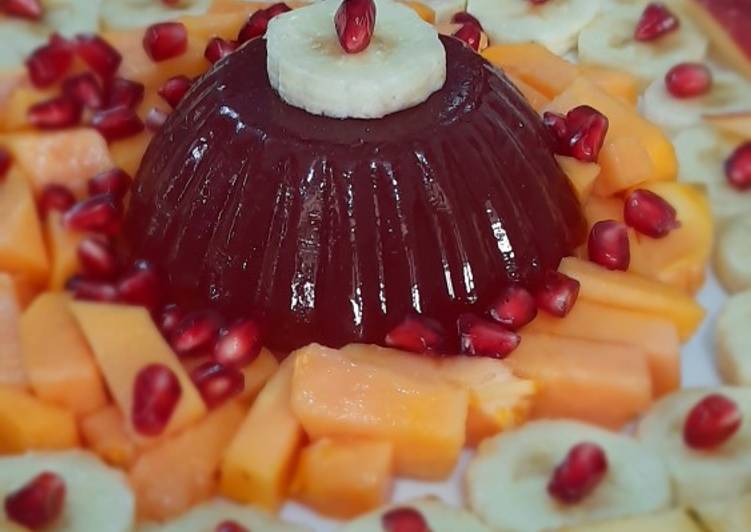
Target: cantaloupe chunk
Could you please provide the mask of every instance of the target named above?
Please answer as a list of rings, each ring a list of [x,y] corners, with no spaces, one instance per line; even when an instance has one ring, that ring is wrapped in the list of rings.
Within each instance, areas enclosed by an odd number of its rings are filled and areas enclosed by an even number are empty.
[[[249,15],[258,9],[259,5],[251,2],[244,2],[242,6],[224,13],[210,13],[205,15],[181,17],[180,21],[185,25],[189,38],[205,45],[212,37],[220,37],[227,40],[235,40],[243,26],[247,20]]]
[[[254,399],[266,383],[279,369],[279,363],[275,356],[267,349],[262,349],[257,358],[242,370],[245,378],[245,386],[240,398],[248,400]]]
[[[138,433],[132,425],[130,417],[133,404],[133,387],[136,376],[141,369],[150,364],[160,364],[172,369],[181,385],[181,397],[161,437],[175,433],[191,425],[204,416],[206,412],[205,404],[177,357],[163,338],[146,309],[134,306],[79,302],[73,302],[70,307],[94,354],[96,360],[114,399],[126,418],[128,430],[140,441],[149,440]]]
[[[13,387],[23,390],[28,382],[26,373],[23,363],[21,341],[19,333],[20,311],[16,296],[14,282],[10,275],[0,272],[0,386]]]
[[[25,275],[36,283],[46,284],[49,271],[49,265],[35,203],[29,184],[16,164],[0,183],[0,252],[0,271]]]
[[[634,137],[619,137],[605,142],[598,159],[603,177],[596,182],[594,191],[598,196],[609,197],[622,191],[627,187],[651,181],[656,172],[654,164],[641,140]]]
[[[572,157],[556,155],[556,159],[560,167],[568,177],[579,199],[580,203],[585,204],[589,198],[591,194],[601,170],[599,164],[579,161]]]
[[[387,502],[390,495],[393,471],[393,447],[389,442],[361,440],[337,440],[323,437],[302,450],[290,490],[292,496],[324,515],[339,518],[350,518],[371,510]]]
[[[28,120],[28,109],[33,105],[50,99],[56,96],[55,89],[37,89],[33,87],[27,82],[23,82],[18,85],[8,94],[0,112],[0,131],[7,132],[14,132],[31,129],[31,125]]]
[[[512,73],[507,71],[505,74],[510,81],[516,86],[535,111],[539,112],[550,103],[550,99],[531,85]]]
[[[635,346],[646,354],[651,374],[653,392],[658,397],[676,389],[680,386],[680,344],[677,331],[673,323],[653,314],[645,314],[581,300],[574,305],[570,313],[562,319],[541,312],[523,331],[523,335],[527,333],[540,333],[589,340],[618,343]]]
[[[104,139],[96,130],[89,128],[81,128],[55,132],[39,132],[19,133],[8,137],[7,144],[19,166],[32,185],[35,195],[39,195],[46,185],[53,183],[65,185],[80,197],[85,194],[88,179],[103,171],[111,169],[113,165]]]
[[[153,133],[147,129],[136,135],[125,139],[119,140],[110,144],[110,155],[113,161],[114,166],[120,168],[132,176],[136,175],[146,150],[153,137]],[[142,111],[140,114],[142,118],[145,116]]]
[[[72,413],[60,407],[46,403],[26,392],[8,386],[0,386],[0,454],[8,454],[21,453],[31,450],[50,450],[65,449],[75,447],[79,444],[78,433],[74,417]]]
[[[126,430],[126,421],[123,415],[115,405],[108,405],[80,419],[80,430],[85,445],[107,463],[119,468],[127,468],[131,466],[137,457],[138,450],[135,440]]]
[[[579,64],[579,70],[580,74],[593,82],[610,95],[614,96],[631,105],[636,106],[640,91],[638,78],[623,70],[613,69],[597,65],[587,65]]]
[[[521,344],[506,360],[515,373],[538,383],[540,390],[534,404],[533,415],[540,418],[573,418],[602,425],[611,428],[619,428],[649,407],[653,397],[649,370],[644,352],[636,347],[613,343],[568,338],[557,336],[528,333],[523,336]]]
[[[269,6],[265,3],[250,2],[243,0],[213,0],[207,12],[208,15],[214,15],[232,13],[243,13],[249,15],[251,14],[260,8]],[[287,4],[292,7],[291,3]]]
[[[62,225],[62,213],[53,211],[48,214],[44,227],[50,262],[50,272],[48,285],[50,290],[62,290],[70,278],[74,276],[80,269],[80,264],[77,252],[80,242],[88,236],[84,233],[68,230]]]
[[[62,292],[46,292],[38,297],[23,314],[20,325],[24,364],[30,384],[35,394],[44,400],[68,409],[78,416],[85,415],[103,407],[107,401],[107,396],[102,379],[90,348],[69,308],[70,300],[69,296]]]
[[[238,402],[232,401],[210,412],[204,419],[172,438],[163,441],[156,447],[141,454],[129,472],[129,480],[136,496],[137,514],[141,519],[165,520],[181,514],[196,504],[212,497],[216,490],[218,468],[223,454],[233,437],[245,414],[246,408]]]
[[[10,274],[14,288],[17,302],[21,310],[24,310],[42,290],[41,286],[27,275],[22,273]]]
[[[557,97],[553,100],[547,110],[564,113],[580,105],[590,105],[609,118],[609,129],[603,148],[604,153],[614,149],[610,147],[618,139],[627,137],[633,141],[619,141],[618,153],[634,150],[642,154],[646,153],[653,169],[648,180],[674,180],[677,172],[677,162],[672,143],[659,128],[646,120],[632,107],[607,93],[596,84],[582,76],[575,80]],[[630,166],[639,162],[624,155],[618,155],[626,164],[607,164],[602,158],[603,151],[599,162],[603,170],[597,183],[604,192],[615,193],[637,185],[635,174]]]
[[[468,391],[444,381],[436,368],[432,373],[423,369],[414,372],[407,363],[398,364],[409,359],[402,356],[394,363],[376,351],[363,349],[344,352],[312,345],[297,352],[292,389],[292,409],[311,438],[329,437],[378,439],[392,442],[394,446],[396,470],[399,474],[426,479],[442,479],[453,470],[464,442],[468,404]]]
[[[634,273],[608,270],[590,262],[570,257],[562,260],[559,271],[578,280],[581,284],[579,297],[584,300],[600,303],[609,306],[626,309],[649,315],[654,315],[670,321],[675,325],[682,340],[688,339],[703,321],[704,311],[694,298],[677,288],[644,277]]]
[[[250,503],[275,512],[284,501],[287,494],[294,465],[303,442],[304,434],[301,425],[291,410],[290,401],[295,356],[291,354],[261,391],[223,457],[221,468],[220,491],[226,496],[242,502]]]

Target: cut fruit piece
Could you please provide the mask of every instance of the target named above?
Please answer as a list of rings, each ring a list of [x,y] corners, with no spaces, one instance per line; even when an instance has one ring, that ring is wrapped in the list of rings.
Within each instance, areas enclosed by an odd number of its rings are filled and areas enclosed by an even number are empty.
[[[402,2],[416,12],[421,19],[426,22],[433,25],[436,21],[436,15],[434,10],[427,4],[422,2],[410,0],[402,0]]]
[[[111,169],[113,165],[104,138],[92,128],[66,130],[65,132],[21,133],[10,136],[6,142],[14,157],[33,187],[35,195],[39,195],[46,185],[57,184],[66,186],[78,196],[85,195],[87,180],[101,172]]]
[[[368,438],[392,442],[394,446],[396,470],[399,474],[426,479],[443,479],[453,470],[465,441],[465,434],[468,399],[467,391],[447,383],[435,369],[431,372],[425,367],[416,369],[408,363],[411,354],[400,354],[399,358],[383,357],[379,351],[351,348],[347,351],[337,351],[314,344],[297,351],[292,389],[292,409],[310,437]]]
[[[726,302],[717,319],[715,338],[716,347],[715,354],[715,362],[718,370],[724,382],[737,385],[751,386],[751,335],[748,331],[748,325],[751,319],[751,290],[732,295]]]
[[[0,131],[15,133],[20,131],[32,129],[28,117],[28,111],[30,107],[41,102],[49,100],[56,96],[55,89],[38,89],[31,86],[29,81],[24,80],[17,85],[6,95],[0,99]]]
[[[751,217],[739,217],[729,222],[728,226],[720,233],[715,259],[715,269],[718,277],[727,291],[735,293],[751,289],[751,237]]]
[[[242,369],[245,378],[243,390],[239,398],[246,400],[253,400],[266,383],[279,369],[279,363],[275,356],[267,349],[262,349],[258,356],[253,362]]]
[[[655,172],[655,168],[646,150],[640,140],[633,137],[621,137],[606,143],[600,153],[598,161],[601,166],[601,173],[607,176],[597,182],[595,186],[595,193],[602,197],[610,197],[621,190],[624,186],[646,182],[652,179]]]
[[[174,372],[181,386],[181,397],[162,436],[172,434],[194,423],[206,414],[206,408],[200,395],[175,355],[154,324],[148,311],[140,307],[121,305],[75,302],[70,307],[91,347],[111,393],[126,418],[129,431],[140,441],[146,439],[133,426],[131,416],[134,400],[133,394],[136,375],[146,366],[156,364],[165,366]]]
[[[521,346],[506,360],[513,372],[523,378],[535,381],[540,388],[533,407],[532,416],[540,418],[573,418],[617,429],[648,409],[652,401],[653,393],[646,352],[636,347],[615,343],[571,338],[542,334],[523,334]]]
[[[71,412],[56,406],[48,404],[34,397],[29,393],[5,386],[0,386],[0,454],[20,453],[31,450],[42,450],[65,449],[75,447],[79,444],[78,434],[74,416]]]
[[[16,299],[20,309],[24,310],[42,290],[42,288],[25,274],[11,274],[11,278],[15,291]]]
[[[600,165],[593,163],[589,163],[580,161],[572,157],[556,155],[556,159],[560,167],[569,178],[576,192],[581,204],[586,204],[590,196],[601,171]]]
[[[44,400],[68,409],[78,416],[90,413],[104,406],[107,401],[107,394],[90,348],[69,308],[70,299],[67,294],[59,292],[46,292],[38,297],[34,302],[23,314],[20,325],[24,364],[31,387],[37,396]]]
[[[110,146],[110,154],[113,163],[117,168],[121,168],[130,175],[136,175],[138,168],[141,164],[141,160],[149,145],[154,134],[147,129],[137,135],[113,142]]]
[[[693,506],[692,509],[707,532],[743,532],[747,530],[751,527],[751,494],[746,494],[738,498],[733,498],[728,500],[701,502]]]
[[[636,77],[622,70],[593,65],[579,65],[579,73],[593,82],[610,95],[614,96],[631,105],[636,106],[640,90],[640,82]]]
[[[662,532],[703,532],[702,528],[692,519],[687,511],[682,509],[678,509],[655,513],[651,513],[622,519],[572,527],[561,528],[558,532],[645,532],[649,531]],[[716,532],[720,532],[719,528]]]
[[[743,113],[715,114],[711,115],[705,115],[704,120],[708,123],[722,132],[737,136],[745,140],[751,139],[751,112],[745,112]]]
[[[340,518],[350,518],[371,510],[389,501],[393,470],[393,446],[388,442],[360,440],[336,440],[328,438],[321,438],[302,450],[290,489],[292,496],[324,515]]]
[[[674,323],[678,330],[681,340],[687,340],[699,326],[704,316],[704,310],[691,296],[676,288],[643,277],[633,273],[607,270],[593,263],[570,257],[562,260],[560,268],[561,272],[581,282],[580,297],[581,299],[651,315],[659,316]]]
[[[28,379],[24,365],[22,347],[19,331],[20,311],[13,279],[8,274],[0,273],[0,386],[17,388],[21,390],[25,389],[28,383]]]
[[[549,104],[550,99],[531,85],[524,81],[519,77],[507,71],[505,74],[508,79],[516,86],[534,110],[539,112]]]
[[[653,392],[658,397],[676,389],[680,386],[680,343],[676,329],[672,322],[656,316],[585,301],[578,301],[568,316],[562,319],[542,314],[522,331],[523,339],[526,333],[537,333],[596,341],[631,345],[646,353],[651,375]]]
[[[213,12],[203,15],[185,16],[180,19],[187,31],[189,40],[194,40],[198,42],[207,43],[211,38],[218,37],[227,40],[234,40],[248,19],[249,15],[258,10],[261,4],[250,2],[244,2],[242,6],[236,10],[220,13]]]
[[[288,357],[276,373],[264,386],[227,450],[222,460],[220,488],[222,494],[242,502],[254,504],[271,511],[276,511],[285,499],[296,458],[303,443],[304,433],[290,406],[295,354]]]
[[[84,233],[71,231],[62,225],[62,213],[54,211],[48,214],[45,224],[45,233],[50,259],[50,273],[48,286],[52,290],[62,290],[66,284],[80,269],[79,259],[77,250],[80,243],[88,236]]]
[[[32,453],[21,456],[0,458],[0,498],[4,499],[8,494],[16,491],[42,472],[51,472],[61,477],[65,485],[65,500],[60,518],[51,526],[43,529],[49,532],[131,532],[135,525],[133,496],[125,478],[122,473],[105,465],[92,454],[81,451],[65,451],[67,452]],[[0,529],[6,531],[0,518]]]
[[[216,490],[217,474],[222,455],[232,439],[245,414],[246,408],[237,402],[230,402],[211,412],[202,420],[172,438],[164,440],[155,447],[142,453],[129,471],[129,479],[136,496],[137,513],[141,519],[153,519],[161,521],[178,516],[199,502],[209,499]]]
[[[0,212],[4,213],[0,219],[0,270],[10,273],[27,275],[28,279],[45,286],[49,272],[49,263],[45,248],[35,202],[28,182],[18,166],[13,166],[0,184]]]
[[[136,442],[126,430],[126,421],[123,415],[115,405],[109,405],[84,417],[80,422],[80,429],[85,445],[107,463],[119,468],[129,468],[133,463],[137,455],[137,449]]]

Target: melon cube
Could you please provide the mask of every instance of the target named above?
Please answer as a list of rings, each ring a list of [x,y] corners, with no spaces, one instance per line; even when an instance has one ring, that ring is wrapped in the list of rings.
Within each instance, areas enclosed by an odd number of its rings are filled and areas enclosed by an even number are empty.
[[[80,430],[86,447],[99,456],[106,462],[116,467],[127,468],[131,466],[135,460],[138,452],[136,442],[126,429],[126,421],[123,415],[115,405],[109,405],[82,418],[80,422]]]
[[[579,64],[579,73],[593,82],[610,95],[614,96],[631,105],[636,106],[640,90],[640,80],[628,72],[622,70],[609,68],[598,65],[589,65]]]
[[[62,290],[66,284],[80,269],[80,264],[77,252],[80,242],[88,236],[84,233],[68,230],[62,225],[62,216],[60,212],[53,211],[49,213],[44,227],[50,260],[49,290]]]
[[[132,176],[136,175],[145,152],[154,134],[147,129],[137,135],[116,141],[110,144],[110,155],[113,161],[114,166],[120,168]],[[146,115],[141,114],[142,117]]]
[[[249,400],[254,399],[266,383],[279,369],[279,363],[275,356],[268,349],[262,349],[258,356],[253,362],[242,369],[245,379],[245,386],[239,398]]]
[[[510,72],[505,72],[506,77],[511,81],[522,94],[535,111],[539,112],[550,103],[550,99],[534,87]]]
[[[15,288],[13,280],[8,274],[0,273],[0,386],[13,387],[24,389],[27,385],[28,381],[23,362],[21,340],[19,332],[20,311],[16,296]]]
[[[601,171],[600,166],[595,163],[590,163],[579,161],[572,157],[556,155],[556,159],[560,167],[568,177],[576,193],[580,203],[585,204],[589,198],[594,188],[597,179]]]

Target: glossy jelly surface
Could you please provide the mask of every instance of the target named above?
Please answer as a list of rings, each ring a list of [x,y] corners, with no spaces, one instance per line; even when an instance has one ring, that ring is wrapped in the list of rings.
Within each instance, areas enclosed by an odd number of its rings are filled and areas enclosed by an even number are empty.
[[[537,115],[505,77],[457,40],[443,37],[448,70],[446,85],[421,105],[377,120],[338,120],[312,115],[284,103],[268,84],[265,43],[261,38],[248,43],[198,81],[150,145],[138,174],[126,223],[126,242],[133,258],[149,258],[160,268],[170,299],[189,308],[213,307],[230,317],[249,315],[263,319],[269,346],[289,350],[314,341],[336,347],[351,342],[381,343],[387,332],[411,313],[423,313],[455,331],[457,315],[468,310],[481,311],[506,284],[518,282],[532,287],[546,269],[553,268],[585,238],[585,226],[577,199],[552,154],[552,142]]]

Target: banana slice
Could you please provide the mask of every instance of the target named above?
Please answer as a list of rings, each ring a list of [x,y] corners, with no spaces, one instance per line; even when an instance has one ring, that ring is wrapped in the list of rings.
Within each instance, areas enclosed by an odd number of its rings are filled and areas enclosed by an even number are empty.
[[[640,103],[640,109],[647,119],[671,131],[678,131],[694,125],[701,124],[705,115],[732,113],[751,110],[751,83],[745,78],[731,71],[713,68],[713,86],[709,93],[700,97],[682,99],[676,98],[667,91],[663,75],[653,81],[644,93]]]
[[[745,217],[741,216],[732,220],[720,235],[716,253],[715,270],[723,286],[732,294],[751,289],[751,215]],[[751,357],[751,350],[748,355]],[[751,384],[751,380],[746,383]]]
[[[436,23],[444,23],[449,22],[454,14],[460,12],[465,11],[467,3],[467,0],[420,0],[425,4],[429,6],[434,11],[436,18]]]
[[[102,0],[44,0],[45,12],[44,23],[52,29],[64,36],[69,37],[79,33],[97,33],[99,29],[99,17]]]
[[[666,508],[671,500],[670,485],[666,468],[657,454],[630,437],[574,421],[536,421],[528,424],[516,431],[503,434],[486,441],[481,445],[467,472],[468,501],[471,509],[494,528],[522,532],[544,530],[633,515]],[[573,446],[582,442],[592,442],[601,446],[607,455],[609,469],[600,486],[581,503],[565,508],[548,495],[546,487],[552,473]]]
[[[451,507],[436,498],[424,498],[396,504],[372,512],[353,521],[341,528],[338,532],[383,532],[382,517],[386,512],[395,508],[408,508],[416,510],[422,515],[432,532],[490,532],[489,528],[482,523],[477,517],[462,509]]]
[[[34,453],[18,456],[0,458],[0,499],[17,490],[41,472],[48,471],[56,473],[64,479],[66,486],[66,495],[64,509],[59,521],[45,532],[130,532],[134,525],[134,499],[125,477],[120,472],[108,467],[91,454],[79,450],[53,453]]]
[[[267,67],[271,84],[286,102],[309,112],[337,118],[379,118],[421,103],[444,85],[446,74],[445,50],[434,27],[424,21],[411,9],[392,0],[376,0],[377,13],[373,39],[367,49],[357,54],[346,54],[339,45],[333,21],[341,0],[325,0],[274,18],[269,24],[266,35],[267,45]]]
[[[728,299],[718,318],[715,337],[716,347],[715,359],[717,367],[724,381],[731,384],[751,386],[751,335],[748,328],[751,321],[751,290],[733,296]],[[747,238],[751,233],[746,233]]]
[[[137,532],[214,532],[220,523],[230,520],[253,531],[274,532],[305,532],[306,528],[283,523],[277,520],[271,515],[261,510],[233,503],[223,499],[216,499],[197,506],[178,518],[165,524],[155,524],[147,523],[140,526]]]
[[[662,76],[670,68],[676,64],[689,61],[701,61],[706,56],[708,43],[706,39],[687,16],[680,16],[681,25],[680,29],[653,42],[644,43],[635,41],[633,35],[635,27],[643,11],[643,5],[629,5],[623,4],[605,10],[579,34],[578,46],[580,62],[598,64],[627,71],[640,78],[645,85]]]
[[[8,70],[23,65],[25,59],[32,51],[47,42],[50,30],[46,25],[39,23],[7,18],[0,18],[0,54],[0,70]]]
[[[104,29],[109,30],[131,29],[145,27],[158,22],[179,18],[184,16],[201,15],[206,13],[213,0],[183,0],[174,6],[170,6],[160,0],[101,0],[101,19]]]
[[[692,509],[695,513],[707,532],[748,532],[751,528],[751,493],[739,498],[725,501],[714,501],[698,504]]]
[[[746,492],[751,484],[751,389],[745,388],[722,387],[714,389],[686,389],[660,399],[638,425],[638,437],[645,444],[659,453],[668,465],[677,502],[685,505],[736,497]],[[743,413],[743,422],[739,430],[716,451],[696,451],[685,445],[683,439],[683,425],[689,411],[702,399],[711,393],[720,393],[735,401]]]
[[[600,10],[600,0],[558,0],[538,5],[528,1],[512,0],[468,0],[467,10],[480,21],[493,44],[523,42],[538,42],[560,56],[573,48],[582,29],[594,19]]]

